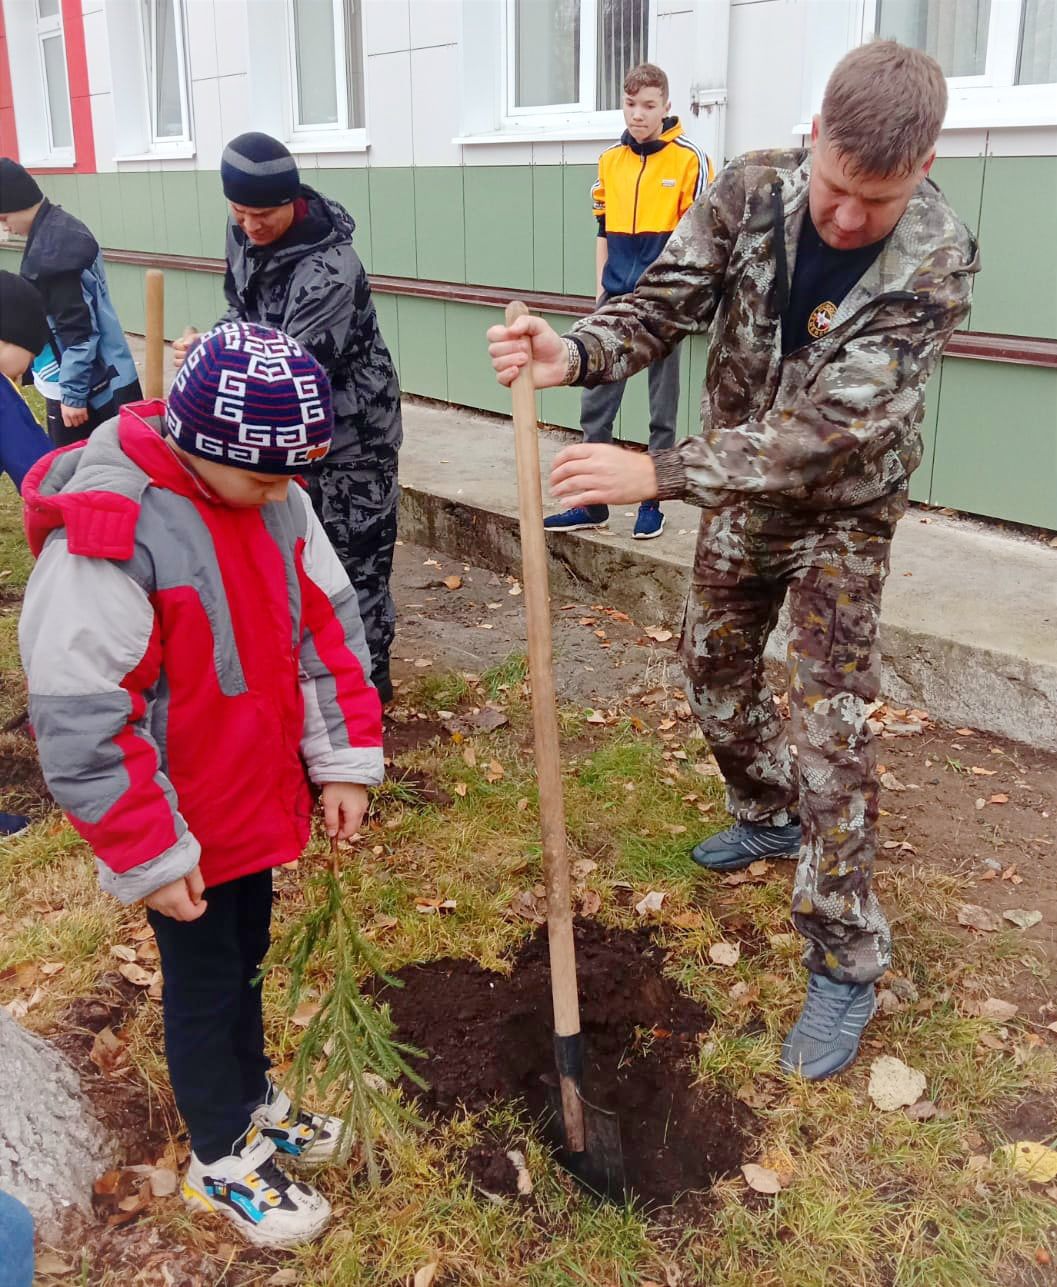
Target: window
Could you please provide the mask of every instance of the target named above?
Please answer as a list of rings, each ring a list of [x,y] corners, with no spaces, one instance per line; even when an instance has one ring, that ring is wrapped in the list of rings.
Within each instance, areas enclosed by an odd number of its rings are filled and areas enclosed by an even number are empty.
[[[46,106],[48,151],[52,155],[72,152],[73,144],[71,115],[60,0],[35,0],[37,38]]]
[[[508,0],[508,112],[512,116],[550,112],[612,112],[621,109],[623,78],[632,66],[649,58],[651,11],[649,0]]]
[[[363,129],[364,114],[363,101],[362,0],[288,0],[291,47],[293,131],[314,134]]]
[[[153,144],[180,144],[190,140],[183,15],[181,0],[141,0],[141,20],[149,111],[151,140]]]
[[[874,33],[923,49],[938,60],[954,89],[994,89],[1023,85],[1057,83],[1057,0],[877,0]]]

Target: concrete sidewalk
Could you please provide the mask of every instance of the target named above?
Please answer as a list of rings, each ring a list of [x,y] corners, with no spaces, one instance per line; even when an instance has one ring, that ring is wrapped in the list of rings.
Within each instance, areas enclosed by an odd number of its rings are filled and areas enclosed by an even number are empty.
[[[883,691],[892,701],[924,707],[937,719],[996,733],[1057,751],[1057,550],[965,523],[913,510],[898,526],[882,613]],[[471,412],[404,399],[405,442],[401,455],[401,532],[404,537],[503,572],[516,573],[521,566],[512,429],[510,422]],[[608,533],[555,534],[549,538],[552,594],[619,607],[644,624],[662,621],[678,630],[700,511],[683,503],[665,502],[666,532],[657,541],[632,541],[633,506],[613,509]],[[539,442],[545,480],[552,457],[570,436],[542,431]],[[771,644],[776,656],[782,647],[781,626]]]

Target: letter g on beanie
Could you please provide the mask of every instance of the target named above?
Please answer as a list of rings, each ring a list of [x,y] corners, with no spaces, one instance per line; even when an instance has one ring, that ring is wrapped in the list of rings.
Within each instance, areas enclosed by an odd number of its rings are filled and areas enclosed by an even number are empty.
[[[293,339],[273,328],[256,324],[231,322],[218,325],[191,349],[172,386],[167,403],[166,427],[180,447],[189,453],[225,465],[267,474],[294,475],[326,456],[334,430],[330,386],[322,366]]]
[[[294,201],[300,194],[300,177],[294,157],[281,142],[264,133],[249,132],[232,139],[223,150],[220,169],[223,192],[227,199],[235,204],[259,209],[272,208]]]

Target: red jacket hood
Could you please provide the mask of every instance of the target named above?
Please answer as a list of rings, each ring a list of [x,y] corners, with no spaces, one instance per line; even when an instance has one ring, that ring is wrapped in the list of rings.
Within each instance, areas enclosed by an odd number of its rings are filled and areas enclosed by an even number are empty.
[[[36,557],[49,534],[57,528],[65,528],[70,552],[82,556],[120,560],[132,558],[143,493],[150,486],[160,487],[191,498],[219,503],[213,493],[175,454],[162,436],[166,404],[158,399],[122,406],[118,416],[100,426],[87,441],[46,454],[31,468],[23,483],[24,522],[29,546]]]

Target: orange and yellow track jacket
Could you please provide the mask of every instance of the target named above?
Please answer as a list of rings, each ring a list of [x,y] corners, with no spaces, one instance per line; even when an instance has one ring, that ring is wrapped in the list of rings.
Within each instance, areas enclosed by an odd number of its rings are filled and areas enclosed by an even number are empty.
[[[632,292],[641,274],[659,254],[684,213],[715,176],[710,158],[685,136],[678,117],[666,117],[660,138],[640,144],[625,130],[620,142],[607,149],[599,158],[598,179],[592,189],[594,213],[598,221],[598,235],[608,238],[608,257],[602,279],[603,290],[610,296]]]

